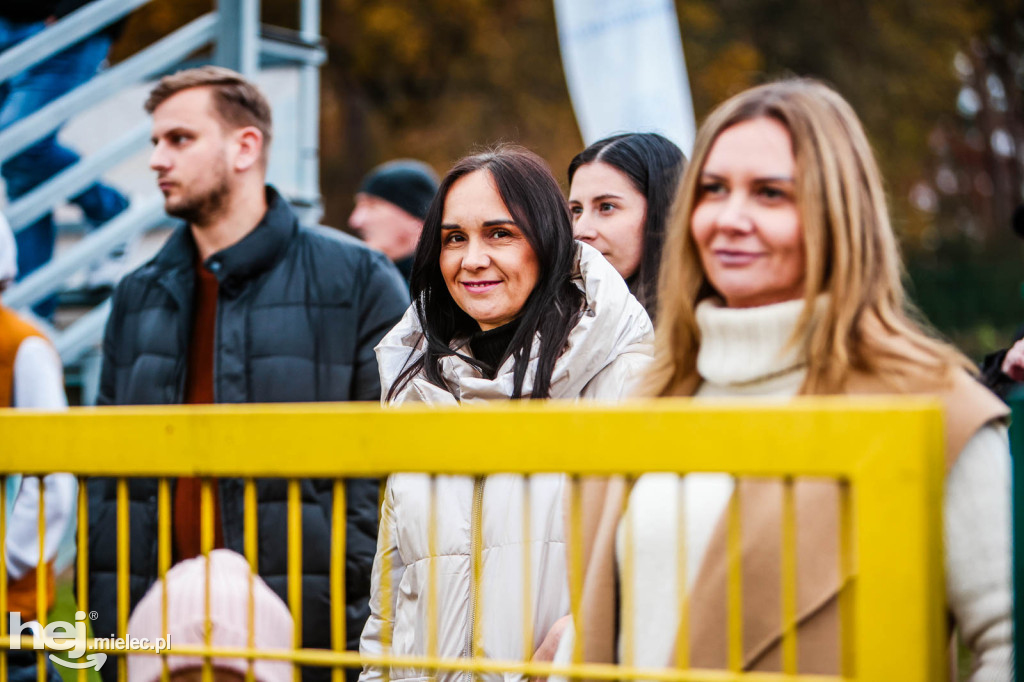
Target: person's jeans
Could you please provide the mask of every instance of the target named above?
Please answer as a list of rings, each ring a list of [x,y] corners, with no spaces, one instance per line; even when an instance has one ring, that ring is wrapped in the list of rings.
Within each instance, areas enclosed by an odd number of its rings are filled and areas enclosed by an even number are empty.
[[[31,114],[90,79],[96,74],[110,47],[111,39],[108,33],[102,32],[86,39],[0,84],[0,131]],[[6,183],[9,198],[14,201],[79,160],[78,154],[59,144],[55,132],[0,165],[0,171]],[[49,261],[53,254],[56,235],[52,215],[48,214],[17,233],[19,279],[23,278]],[[81,207],[87,220],[95,225],[108,221],[127,207],[128,200],[113,188],[96,183],[71,200]],[[44,30],[44,22],[19,23],[0,18],[0,52]],[[52,316],[54,301],[49,299],[36,305],[35,313],[45,318]]]

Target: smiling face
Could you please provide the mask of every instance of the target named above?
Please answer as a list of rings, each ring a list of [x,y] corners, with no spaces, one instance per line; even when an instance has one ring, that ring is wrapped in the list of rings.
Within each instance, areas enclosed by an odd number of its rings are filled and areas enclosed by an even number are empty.
[[[576,238],[589,244],[600,251],[625,280],[631,278],[639,268],[643,251],[643,234],[647,205],[645,196],[637,189],[626,175],[612,166],[600,161],[581,165],[573,176],[569,201],[574,223],[574,234]]]
[[[795,194],[795,164],[790,133],[775,119],[758,118],[733,125],[720,134],[709,152],[700,177],[697,197],[691,217],[691,230],[707,279],[731,307],[753,307],[802,298],[806,270],[803,231]]]
[[[181,218],[192,224],[205,224],[223,210],[232,189],[230,169],[237,155],[237,131],[225,131],[223,123],[215,112],[210,89],[205,87],[195,87],[176,93],[158,106],[153,113],[151,168],[157,172],[158,185],[165,198],[165,210],[170,215]]]
[[[488,171],[477,170],[459,179],[451,186],[444,203],[441,231],[440,269],[450,294],[458,306],[478,323],[482,330],[489,330],[508,323],[517,317],[539,279],[539,266],[537,256],[522,230],[515,223]]]

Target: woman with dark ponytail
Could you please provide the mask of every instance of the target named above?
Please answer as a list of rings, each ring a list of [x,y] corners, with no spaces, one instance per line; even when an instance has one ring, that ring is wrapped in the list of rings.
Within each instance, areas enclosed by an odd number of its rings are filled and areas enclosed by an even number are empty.
[[[625,133],[598,140],[575,156],[569,165],[570,203],[576,238],[599,250],[627,282],[631,291],[653,317],[656,309],[657,287],[665,228],[680,176],[686,163],[683,153],[673,142],[656,133]]]
[[[611,265],[594,249],[573,240],[570,211],[552,174],[541,159],[523,148],[506,147],[461,159],[444,178],[425,219],[411,275],[412,307],[377,348],[384,405],[421,402],[441,406],[504,399],[618,399],[629,394],[649,365],[654,332],[648,316]],[[372,572],[370,616],[361,638],[362,653],[382,654],[382,641],[392,640],[390,653],[399,656],[427,655],[428,633],[435,627],[438,657],[468,657],[476,633],[488,658],[521,661],[528,650],[535,660],[551,660],[569,609],[565,538],[562,521],[563,475],[465,477],[396,474],[389,477],[383,501],[377,554]],[[532,569],[530,641],[525,641],[523,567],[527,550]],[[431,566],[437,579],[441,623],[426,622]],[[387,673],[392,681],[423,677],[424,671],[393,668]],[[361,682],[384,678],[382,668],[367,666]],[[382,592],[383,572],[390,566],[390,604]],[[431,494],[436,515],[436,547],[431,548]],[[475,622],[473,605],[482,599],[483,623]],[[529,504],[530,536],[524,536],[524,508]],[[440,680],[455,680],[462,673],[438,674]],[[479,533],[482,551],[473,554],[474,538]],[[460,447],[458,434],[453,434],[451,447]],[[486,449],[485,442],[465,446]]]

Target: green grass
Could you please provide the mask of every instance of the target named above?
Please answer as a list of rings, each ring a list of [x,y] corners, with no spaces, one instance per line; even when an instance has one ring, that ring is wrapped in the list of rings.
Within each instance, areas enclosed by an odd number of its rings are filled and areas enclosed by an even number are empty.
[[[71,623],[75,622],[75,615],[77,608],[73,590],[73,571],[69,570],[58,576],[56,588],[55,603],[48,615],[48,623],[59,620]],[[56,666],[64,682],[80,682],[80,671],[62,666]],[[94,669],[87,669],[85,679],[89,682],[101,682],[100,674]],[[62,652],[53,652],[55,656],[64,660],[71,660]],[[93,637],[91,625],[87,620],[87,637]],[[105,665],[116,664],[116,660],[112,656]]]

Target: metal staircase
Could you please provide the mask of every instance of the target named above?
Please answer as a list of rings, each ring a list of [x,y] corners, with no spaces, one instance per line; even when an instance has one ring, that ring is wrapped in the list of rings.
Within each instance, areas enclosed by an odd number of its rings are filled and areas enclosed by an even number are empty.
[[[321,210],[318,173],[319,69],[326,54],[321,44],[319,0],[300,0],[299,32],[260,25],[260,0],[217,0],[213,10],[97,76],[31,115],[0,131],[0,164],[50,134],[74,116],[121,91],[185,67],[209,62],[232,68],[258,82],[263,71],[271,67],[292,69],[297,80],[297,97],[289,105],[289,117],[275,117],[275,148],[267,174],[307,222],[319,221]],[[129,240],[174,223],[163,212],[163,201],[153,182],[144,193],[133,195],[131,205],[118,216],[94,230],[9,290],[3,299],[7,305],[26,313],[31,305],[61,291],[75,275]],[[93,152],[2,210],[15,233],[86,189],[119,164],[147,147],[151,128],[140,109],[138,121],[97,152]],[[101,0],[88,4],[40,33],[0,54],[0,83],[116,22],[144,4],[173,0]],[[80,387],[82,404],[93,404],[97,393],[100,358],[98,349],[109,310],[109,299],[86,311],[64,329],[49,329],[71,380]],[[268,92],[271,103],[275,104],[274,92]]]

